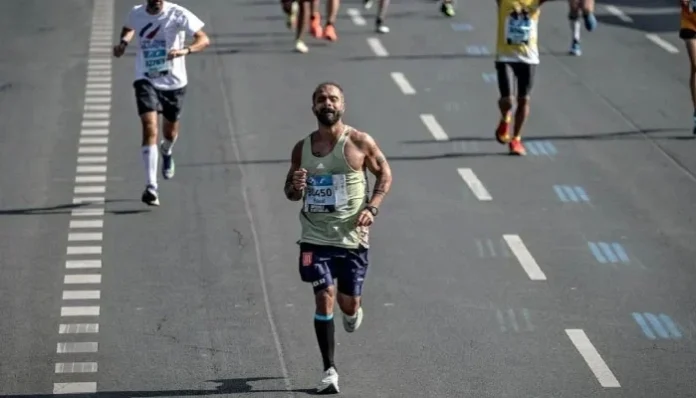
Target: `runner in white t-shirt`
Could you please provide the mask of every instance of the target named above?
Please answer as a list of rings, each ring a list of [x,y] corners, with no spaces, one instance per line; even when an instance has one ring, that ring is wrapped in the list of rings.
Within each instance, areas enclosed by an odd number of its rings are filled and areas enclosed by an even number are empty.
[[[188,81],[184,56],[202,50],[209,45],[209,38],[202,30],[204,23],[195,15],[184,7],[168,1],[158,0],[147,0],[145,4],[134,6],[129,13],[121,34],[121,42],[113,48],[114,57],[119,57],[123,55],[127,46],[134,36],[138,36],[138,45],[136,58],[134,87],[138,112],[142,123],[142,151],[147,177],[147,185],[141,199],[145,204],[159,206],[157,175],[158,151],[157,147],[158,129],[158,112],[163,116],[163,138],[159,149],[163,159],[162,169],[163,179],[173,178],[175,169],[172,153],[172,147],[178,135],[179,118]],[[195,39],[192,44],[185,47],[185,36],[191,36]]]

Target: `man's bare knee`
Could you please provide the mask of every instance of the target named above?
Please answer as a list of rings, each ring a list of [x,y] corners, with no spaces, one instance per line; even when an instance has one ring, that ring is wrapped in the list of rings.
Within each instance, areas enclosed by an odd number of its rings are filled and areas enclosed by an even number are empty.
[[[157,120],[157,112],[149,112],[141,115],[140,117],[142,129],[142,145],[154,145],[156,142],[158,129]]]
[[[351,296],[338,292],[338,303],[340,308],[343,313],[349,316],[353,316],[357,312],[360,307],[361,301],[361,296]]]
[[[330,286],[320,291],[315,294],[316,312],[317,314],[326,315],[332,314],[334,305],[335,297],[335,286]]]
[[[165,118],[163,118],[163,134],[166,139],[171,140],[177,136],[178,134],[179,126],[179,122],[178,120],[173,122],[168,120]]]

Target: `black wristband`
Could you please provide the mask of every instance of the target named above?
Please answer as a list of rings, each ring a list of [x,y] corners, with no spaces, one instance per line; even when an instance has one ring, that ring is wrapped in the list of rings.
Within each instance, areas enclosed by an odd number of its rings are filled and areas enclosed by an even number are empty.
[[[123,39],[121,39],[120,44],[124,46],[125,47],[127,47],[129,43],[129,42]]]

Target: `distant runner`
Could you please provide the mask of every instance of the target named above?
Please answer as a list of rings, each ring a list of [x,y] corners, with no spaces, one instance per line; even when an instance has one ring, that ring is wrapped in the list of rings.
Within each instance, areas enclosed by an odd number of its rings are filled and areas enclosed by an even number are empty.
[[[297,20],[297,14],[299,10],[298,4],[296,0],[281,0],[281,7],[286,16],[286,28],[293,30],[296,28]]]
[[[681,0],[681,19],[679,37],[684,40],[690,63],[690,89],[694,111],[693,116],[693,123],[692,134],[696,135],[696,0]]]
[[[590,32],[596,29],[597,24],[597,20],[594,14],[594,0],[569,0],[569,17],[572,40],[569,52],[572,55],[580,56],[582,53],[580,45],[580,33],[581,29],[580,18],[580,13],[582,12],[585,28]]]
[[[343,314],[343,328],[350,333],[358,329],[363,319],[361,300],[362,289],[368,268],[369,228],[378,214],[380,205],[391,187],[392,178],[390,166],[377,144],[371,136],[343,123],[342,118],[345,108],[343,89],[336,83],[321,83],[313,93],[313,110],[318,122],[318,129],[296,144],[292,150],[291,163],[284,189],[286,197],[292,201],[303,201],[300,217],[301,227],[299,270],[302,281],[312,284],[316,303],[314,326],[323,361],[324,371],[317,392],[322,394],[339,393],[338,376],[334,361],[334,304],[336,299]],[[366,168],[376,176],[373,195],[368,199]]]
[[[522,128],[528,116],[530,109],[530,96],[533,85],[536,66],[540,61],[539,52],[537,43],[540,6],[547,0],[496,0],[498,7],[498,21],[496,59],[495,64],[500,95],[498,104],[501,114],[501,119],[495,133],[496,139],[502,144],[509,144],[509,150],[512,155],[525,155],[526,151],[521,141]],[[514,131],[512,140],[509,135],[513,104],[513,74],[516,85],[517,106],[514,119]]]
[[[379,0],[379,4],[375,24],[375,32],[385,34],[390,32],[389,27],[385,25],[384,21],[386,14],[387,9],[389,8],[390,0]],[[363,5],[366,10],[371,8],[373,4],[373,0],[363,0]]]
[[[455,11],[454,0],[441,0],[440,8],[440,12],[444,15],[448,17],[452,17],[455,16]]]
[[[142,155],[147,177],[147,184],[141,200],[148,205],[159,206],[159,201],[157,177],[158,155],[157,141],[158,135],[158,113],[162,113],[164,138],[159,147],[163,159],[162,172],[164,180],[174,177],[175,166],[172,154],[172,148],[178,136],[179,120],[188,81],[184,56],[200,51],[209,45],[209,38],[202,30],[204,23],[195,15],[185,8],[172,2],[160,0],[147,0],[145,5],[137,5],[132,8],[122,29],[120,43],[113,48],[114,57],[121,57],[137,32],[139,42],[135,63],[135,80],[133,84],[138,112],[142,126]],[[193,36],[194,40],[191,45],[184,47],[186,35]]]
[[[322,29],[321,20],[321,16],[319,10],[319,0],[296,0],[299,4],[299,12],[296,18],[296,29],[295,44],[294,51],[306,54],[309,50],[303,39],[307,24],[307,18],[309,15],[310,28],[311,34],[318,39],[324,39],[330,41],[338,41],[338,36],[336,32],[335,25],[340,5],[340,0],[327,0],[327,20],[326,24]],[[289,20],[293,18],[292,8],[291,8]],[[284,10],[288,7],[284,5]]]

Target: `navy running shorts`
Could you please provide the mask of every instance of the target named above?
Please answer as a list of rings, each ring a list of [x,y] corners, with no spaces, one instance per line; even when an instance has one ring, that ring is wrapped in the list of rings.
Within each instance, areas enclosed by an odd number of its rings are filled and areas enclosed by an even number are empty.
[[[299,271],[302,281],[312,284],[315,293],[325,289],[336,283],[338,292],[355,297],[361,295],[364,282],[368,268],[368,249],[362,246],[356,249],[350,249],[338,247],[317,245],[306,243],[300,243]]]

